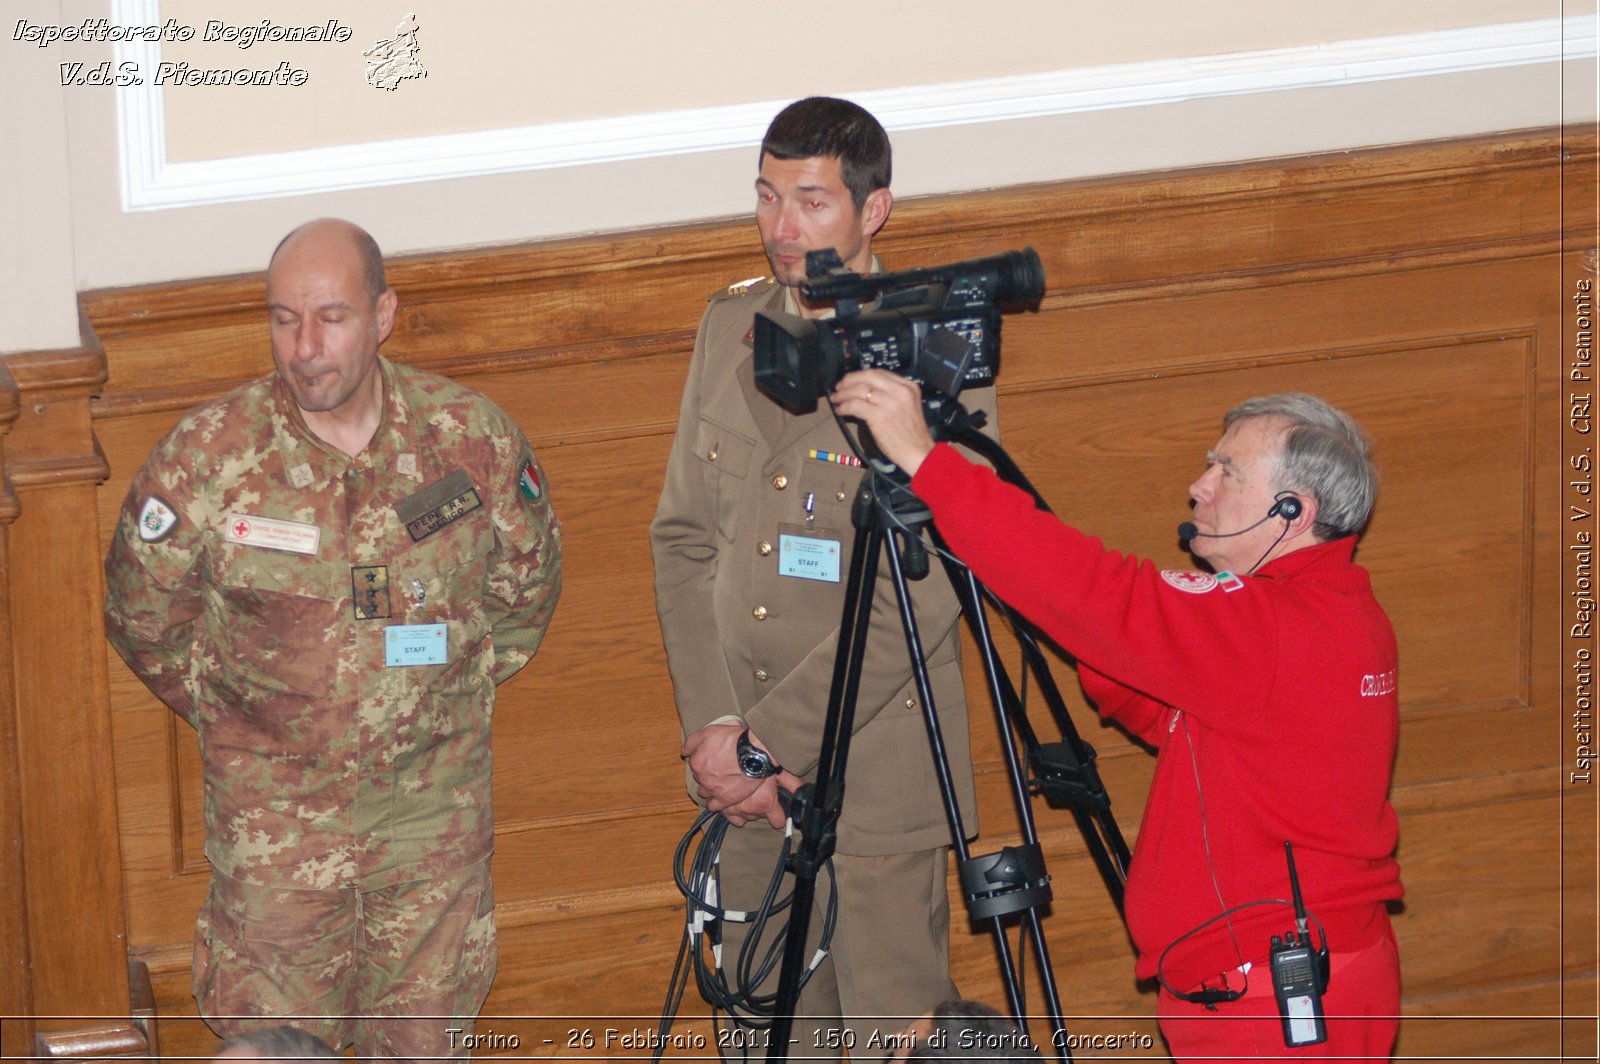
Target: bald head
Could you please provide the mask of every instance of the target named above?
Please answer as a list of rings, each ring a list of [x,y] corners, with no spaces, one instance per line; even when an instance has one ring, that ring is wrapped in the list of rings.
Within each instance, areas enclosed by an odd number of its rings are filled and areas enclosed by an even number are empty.
[[[339,1055],[323,1040],[308,1032],[290,1025],[285,1025],[233,1036],[221,1043],[213,1060],[253,1060],[265,1062],[284,1062],[326,1058],[337,1059]]]
[[[359,452],[375,431],[382,409],[381,374],[377,372],[379,349],[393,329],[397,299],[384,280],[382,256],[372,238],[357,226],[337,219],[323,219],[305,224],[290,233],[276,248],[266,275],[266,297],[274,362],[314,435],[352,455]]]
[[[388,288],[382,253],[374,238],[362,228],[342,219],[324,218],[302,224],[284,237],[273,251],[268,268],[269,285],[273,269],[284,255],[302,244],[312,245],[319,250],[332,250],[342,247],[356,256],[365,289],[374,305]]]

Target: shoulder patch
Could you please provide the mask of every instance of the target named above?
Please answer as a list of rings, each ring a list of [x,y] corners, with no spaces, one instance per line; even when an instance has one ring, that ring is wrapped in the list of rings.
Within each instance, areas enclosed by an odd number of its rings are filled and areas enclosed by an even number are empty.
[[[526,458],[519,473],[518,484],[519,489],[524,496],[530,500],[537,500],[543,495],[543,489],[538,475],[538,471],[531,458]]]
[[[148,543],[154,543],[162,541],[176,529],[179,519],[175,509],[166,501],[155,495],[150,495],[144,502],[138,520],[138,527],[141,540]]]
[[[1201,594],[1211,591],[1220,585],[1218,579],[1210,574],[1197,571],[1181,571],[1163,570],[1160,575],[1173,588],[1187,593]]]

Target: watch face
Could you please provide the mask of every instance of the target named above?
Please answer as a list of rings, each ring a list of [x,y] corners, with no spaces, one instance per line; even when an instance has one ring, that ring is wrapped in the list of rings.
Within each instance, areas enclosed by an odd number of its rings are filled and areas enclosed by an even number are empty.
[[[758,749],[752,748],[743,752],[739,756],[740,767],[743,774],[753,778],[762,778],[773,773],[771,761],[768,755]]]
[[[741,773],[752,779],[764,779],[777,774],[781,770],[768,752],[762,750],[749,741],[749,732],[747,728],[739,737],[736,748],[737,760]]]

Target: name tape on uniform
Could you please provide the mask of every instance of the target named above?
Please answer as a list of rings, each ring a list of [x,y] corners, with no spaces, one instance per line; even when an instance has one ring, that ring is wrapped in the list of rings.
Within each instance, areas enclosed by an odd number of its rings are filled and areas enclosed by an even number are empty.
[[[465,470],[458,469],[443,478],[397,503],[394,508],[414,541],[419,541],[481,507],[481,500]]]
[[[225,541],[261,548],[286,551],[308,555],[316,555],[320,541],[320,528],[314,525],[243,514],[229,514],[224,524]]]

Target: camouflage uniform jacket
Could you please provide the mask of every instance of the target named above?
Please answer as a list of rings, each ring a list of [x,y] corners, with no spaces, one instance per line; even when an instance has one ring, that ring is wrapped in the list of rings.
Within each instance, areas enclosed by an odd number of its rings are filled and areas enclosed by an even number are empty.
[[[380,359],[385,398],[383,418],[366,450],[352,458],[312,436],[288,391],[275,376],[256,381],[186,415],[153,452],[128,492],[107,559],[107,631],[113,645],[152,691],[198,729],[205,774],[206,852],[216,871],[245,881],[299,888],[377,887],[457,869],[485,858],[492,849],[490,721],[495,688],[533,657],[560,591],[561,540],[537,462],[516,424],[487,399],[442,377]],[[442,625],[445,639],[418,639],[400,626]]]

